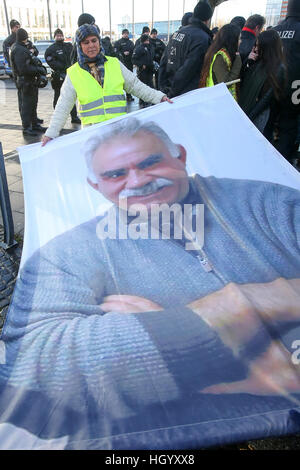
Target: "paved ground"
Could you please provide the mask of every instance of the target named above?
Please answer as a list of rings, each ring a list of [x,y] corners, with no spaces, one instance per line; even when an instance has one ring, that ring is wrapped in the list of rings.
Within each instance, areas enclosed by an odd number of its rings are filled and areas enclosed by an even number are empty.
[[[2,321],[5,316],[12,292],[20,258],[22,249],[22,239],[24,232],[24,206],[22,176],[21,169],[16,149],[17,147],[31,143],[38,142],[41,137],[37,138],[24,138],[22,134],[22,130],[17,103],[17,95],[15,87],[11,80],[0,78],[0,104],[1,108],[0,127],[0,141],[3,147],[3,152],[5,156],[5,164],[12,208],[16,237],[19,243],[18,247],[6,252],[0,248],[0,332],[2,325]],[[274,439],[272,438],[247,442],[235,445],[220,448],[224,450],[300,450],[300,435]],[[40,90],[39,95],[38,116],[44,120],[44,125],[48,127],[52,113],[52,106],[53,92],[50,86]],[[65,127],[65,133],[78,130],[80,126],[72,125],[69,119]],[[129,106],[129,112],[138,109],[138,103],[137,100]],[[0,241],[3,236],[1,225],[2,220],[0,214]]]

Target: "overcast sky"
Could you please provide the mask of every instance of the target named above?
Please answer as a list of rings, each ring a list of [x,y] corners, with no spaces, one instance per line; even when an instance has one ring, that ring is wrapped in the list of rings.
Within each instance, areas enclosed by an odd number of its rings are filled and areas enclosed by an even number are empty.
[[[266,0],[228,0],[218,7],[215,13],[219,19],[227,20],[237,15],[247,17],[254,13],[264,14],[265,10]],[[97,22],[101,28],[108,29],[109,25],[109,0],[101,0],[96,3],[94,0],[84,0],[84,8],[86,12],[93,13],[96,17]],[[112,10],[112,26],[122,22],[122,17],[129,16],[131,22],[132,14],[132,0],[111,0]],[[152,0],[135,0],[135,22],[147,22],[151,21],[152,15]],[[154,21],[167,20],[168,16],[168,0],[154,0]],[[170,20],[181,19],[183,12],[183,0],[170,0]],[[198,0],[185,0],[185,12],[192,11]]]

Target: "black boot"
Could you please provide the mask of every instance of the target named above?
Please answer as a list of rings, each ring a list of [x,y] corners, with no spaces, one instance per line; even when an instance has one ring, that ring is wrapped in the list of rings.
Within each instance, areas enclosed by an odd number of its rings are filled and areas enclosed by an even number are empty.
[[[38,134],[33,130],[29,128],[25,128],[24,130],[23,128],[23,135],[30,136],[37,136]]]
[[[40,124],[36,124],[38,125],[32,126],[32,130],[38,132],[44,132],[48,129],[46,127],[42,127]]]

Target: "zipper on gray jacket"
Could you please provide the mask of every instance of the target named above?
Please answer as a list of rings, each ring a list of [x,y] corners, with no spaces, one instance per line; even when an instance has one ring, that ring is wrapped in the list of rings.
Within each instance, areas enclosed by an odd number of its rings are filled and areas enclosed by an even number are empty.
[[[213,271],[213,268],[208,259],[203,255],[198,255],[197,257],[204,271],[208,273]]]

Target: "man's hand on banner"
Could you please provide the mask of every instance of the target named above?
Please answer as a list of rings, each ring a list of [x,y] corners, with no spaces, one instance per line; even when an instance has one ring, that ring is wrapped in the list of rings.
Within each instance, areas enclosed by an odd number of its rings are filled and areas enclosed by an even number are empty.
[[[300,322],[300,280],[296,279],[288,280],[280,278],[272,282],[268,283],[247,284],[243,285],[231,283],[220,290],[205,297],[190,303],[187,307],[191,309],[196,313],[214,329],[215,329],[225,344],[238,354],[242,347],[254,338],[258,331],[262,332],[266,325],[275,328],[281,323],[292,322]],[[266,330],[266,335],[268,335],[269,330]]]
[[[99,307],[106,313],[110,312],[129,313],[140,313],[154,311],[160,311],[164,309],[160,305],[145,298],[136,296],[126,295],[111,295],[104,298],[104,302]]]
[[[220,394],[235,393],[248,393],[258,395],[286,395],[290,393],[300,393],[300,370],[291,362],[291,354],[288,352],[280,341],[273,341],[265,353],[261,355],[254,361],[250,363],[248,378],[244,380],[235,382],[218,384],[206,388],[201,391],[203,393]]]

